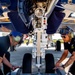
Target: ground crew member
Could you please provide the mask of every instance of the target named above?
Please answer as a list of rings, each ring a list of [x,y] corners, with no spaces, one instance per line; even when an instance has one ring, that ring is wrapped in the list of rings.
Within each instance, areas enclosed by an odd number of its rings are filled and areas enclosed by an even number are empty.
[[[62,38],[64,42],[64,49],[65,49],[61,57],[56,63],[56,67],[59,67],[62,61],[67,57],[69,51],[71,54],[71,56],[70,56],[68,61],[63,65],[61,67],[65,69],[66,67],[70,65],[71,64],[73,65],[70,67],[69,72],[73,75],[75,75],[75,38],[72,37],[72,31],[73,31],[70,27],[66,26],[64,27],[61,29],[60,29],[59,33],[60,33]],[[72,63],[73,63],[74,64],[72,64]]]
[[[0,37],[0,65],[1,63],[5,64],[4,67],[4,73],[5,75],[11,70],[9,69],[16,70],[14,69],[18,67],[15,66],[11,66],[13,65],[9,62],[10,56],[10,54],[6,51],[8,50],[10,46],[15,46],[20,43],[21,43],[22,38],[22,34],[21,33],[16,31],[13,31],[10,33],[11,34],[6,36]],[[1,71],[1,68],[0,71],[0,75],[3,75]],[[6,66],[5,67],[5,65],[6,65]],[[9,67],[9,68],[8,69],[8,67]]]

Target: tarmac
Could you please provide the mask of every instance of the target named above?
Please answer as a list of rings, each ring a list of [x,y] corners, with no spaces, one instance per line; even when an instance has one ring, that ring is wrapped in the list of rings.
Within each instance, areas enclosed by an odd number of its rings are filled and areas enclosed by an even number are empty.
[[[26,45],[27,44],[23,44],[21,46],[14,48],[17,50],[9,53],[11,54],[11,59],[10,60],[12,64],[17,66],[21,66],[22,64],[23,57],[25,53],[29,53],[30,52],[31,54],[33,46],[32,44]],[[61,56],[63,52],[63,46],[61,50],[62,51],[55,51],[55,47],[51,47],[49,48],[45,48],[46,52],[48,53],[52,53],[54,57],[55,61],[55,63],[58,61]],[[63,64],[67,61],[70,55],[69,53],[68,57],[61,63]],[[65,67],[66,74],[68,71],[70,66],[66,68]]]

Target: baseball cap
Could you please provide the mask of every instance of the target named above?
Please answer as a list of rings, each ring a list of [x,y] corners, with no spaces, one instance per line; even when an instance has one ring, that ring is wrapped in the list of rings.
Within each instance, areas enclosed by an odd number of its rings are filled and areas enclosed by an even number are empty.
[[[68,26],[64,26],[66,27],[60,28],[59,32],[61,35],[65,35],[69,33],[72,33],[73,31],[74,30],[70,27]]]
[[[17,31],[13,31],[9,34],[15,37],[17,36],[22,37],[23,35],[23,34]]]
[[[13,36],[14,41],[19,42],[22,40],[23,34],[17,31],[13,31],[9,34],[12,36]]]

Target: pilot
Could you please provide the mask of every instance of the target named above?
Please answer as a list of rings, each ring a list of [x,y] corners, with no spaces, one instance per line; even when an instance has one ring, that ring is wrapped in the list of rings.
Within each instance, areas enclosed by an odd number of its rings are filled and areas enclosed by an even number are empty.
[[[13,66],[10,62],[10,53],[8,53],[8,51],[9,47],[19,45],[17,44],[21,44],[22,38],[23,37],[22,33],[16,31],[12,31],[9,35],[1,37],[0,38],[0,64],[3,63],[4,73],[4,74],[5,75],[9,72],[11,71],[9,70],[14,70],[19,67],[16,66]],[[3,75],[2,71],[1,70],[0,68],[0,75]]]
[[[67,26],[64,26],[62,29],[61,28],[59,32],[61,34],[61,36],[64,42],[64,51],[60,59],[56,62],[56,65],[55,65],[56,67],[55,68],[60,67],[61,62],[65,59],[70,51],[71,55],[68,60],[65,64],[61,66],[61,68],[65,69],[67,66],[71,65],[70,69],[69,69],[69,73],[71,73],[72,75],[75,75],[75,39],[72,34],[73,33],[73,30],[70,27]],[[71,64],[72,64],[72,65]]]

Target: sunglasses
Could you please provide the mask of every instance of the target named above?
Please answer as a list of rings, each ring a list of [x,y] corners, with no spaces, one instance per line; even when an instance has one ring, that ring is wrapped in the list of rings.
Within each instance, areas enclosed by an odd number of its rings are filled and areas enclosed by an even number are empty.
[[[63,38],[66,38],[66,36],[64,35],[60,36]]]

